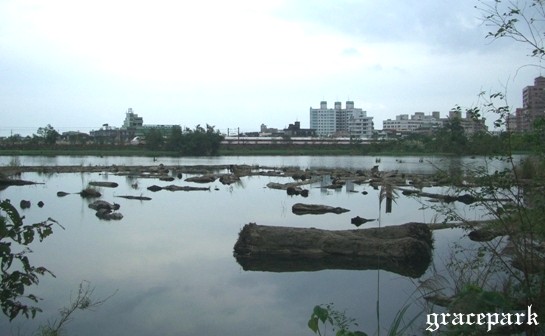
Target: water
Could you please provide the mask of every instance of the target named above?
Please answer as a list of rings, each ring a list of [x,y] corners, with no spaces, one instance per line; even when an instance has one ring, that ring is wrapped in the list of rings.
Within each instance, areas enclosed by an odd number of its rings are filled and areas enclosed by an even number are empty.
[[[308,198],[289,196],[283,191],[266,188],[268,182],[289,182],[283,178],[258,176],[246,177],[232,187],[212,182],[210,191],[149,192],[146,188],[154,184],[165,186],[169,184],[203,186],[182,181],[164,182],[152,179],[131,179],[110,174],[83,173],[53,174],[23,173],[21,178],[45,184],[8,188],[0,192],[0,199],[11,199],[17,206],[22,199],[32,200],[32,208],[21,211],[29,224],[52,217],[66,229],[55,227],[54,234],[41,243],[33,243],[31,263],[48,267],[57,277],[45,277],[30,291],[45,299],[38,304],[44,311],[33,321],[18,319],[10,324],[4,316],[0,317],[0,330],[13,334],[30,335],[40,325],[58,319],[58,308],[66,306],[75,295],[80,281],[87,280],[95,288],[94,297],[98,299],[115,294],[94,312],[78,312],[65,330],[72,335],[312,335],[306,324],[315,305],[330,303],[359,322],[361,330],[373,335],[378,327],[376,305],[379,297],[380,325],[386,328],[407,301],[414,303],[410,313],[415,314],[420,310],[413,296],[416,280],[385,271],[332,270],[283,273],[243,271],[233,256],[233,246],[243,225],[250,222],[264,225],[312,227],[327,229],[354,229],[350,222],[351,217],[381,218],[382,225],[393,225],[413,221],[438,222],[442,218],[415,199],[400,196],[394,204],[392,213],[379,213],[378,191],[366,185],[354,185],[354,192],[325,190],[313,184]],[[18,157],[22,165],[89,165],[194,164],[258,164],[264,166],[343,167],[368,169],[375,164],[375,157],[229,157],[207,158],[161,158],[153,163],[150,158],[34,157]],[[122,221],[100,221],[88,206],[89,202],[76,195],[57,198],[56,191],[79,192],[90,181],[110,181],[120,183],[118,188],[100,188],[103,200],[121,204]],[[323,204],[351,209],[348,213],[298,216],[291,213],[291,206],[298,202]],[[382,158],[380,165],[394,169],[429,171],[429,166],[413,156],[398,163],[395,158]],[[435,231],[438,257],[435,261],[440,269],[449,242],[460,239],[459,230]],[[114,197],[119,195],[150,196],[152,201],[130,200]],[[472,209],[455,204],[473,220],[480,217]],[[8,164],[13,158],[0,156],[1,164]],[[429,161],[452,163],[440,158],[424,158]],[[378,226],[376,221],[365,224],[361,228]],[[46,204],[41,210],[35,205],[40,200]],[[461,161],[474,162],[470,157]],[[131,187],[137,181],[138,189]],[[419,324],[425,324],[424,315]]]

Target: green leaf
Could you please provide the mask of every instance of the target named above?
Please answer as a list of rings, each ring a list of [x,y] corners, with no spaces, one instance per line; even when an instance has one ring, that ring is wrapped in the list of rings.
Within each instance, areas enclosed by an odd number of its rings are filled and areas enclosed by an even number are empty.
[[[308,323],[308,327],[315,333],[317,333],[318,329],[318,318],[313,314],[309,320]]]
[[[323,324],[328,319],[329,315],[328,310],[318,305],[314,307],[314,309],[313,314],[317,316]]]

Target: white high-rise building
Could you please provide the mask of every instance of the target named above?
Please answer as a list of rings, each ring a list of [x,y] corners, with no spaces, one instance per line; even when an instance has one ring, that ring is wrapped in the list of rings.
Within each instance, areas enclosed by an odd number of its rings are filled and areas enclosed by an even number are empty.
[[[354,108],[354,101],[346,101],[346,107],[343,109],[340,102],[334,102],[334,108],[327,108],[327,101],[322,101],[319,108],[315,109],[310,107],[310,128],[316,130],[317,136],[325,137],[338,136],[365,138],[371,138],[373,131],[373,117],[368,117],[366,112],[359,108]]]

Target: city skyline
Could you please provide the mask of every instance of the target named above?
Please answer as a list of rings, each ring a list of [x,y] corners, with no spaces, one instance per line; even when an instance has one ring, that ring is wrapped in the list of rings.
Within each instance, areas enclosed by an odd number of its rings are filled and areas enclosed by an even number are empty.
[[[191,128],[198,124],[210,124],[221,130],[238,127],[243,131],[258,130],[261,124],[282,128],[295,121],[301,121],[301,127],[309,128],[308,107],[318,107],[321,101],[352,101],[374,118],[375,128],[380,129],[383,121],[400,114],[439,111],[444,115],[457,104],[463,108],[476,106],[479,92],[506,92],[511,107],[522,106],[520,91],[539,75],[534,67],[523,67],[531,62],[529,51],[509,39],[494,41],[485,38],[489,28],[482,23],[476,1],[467,0],[445,4],[429,0],[412,4],[341,1],[272,1],[264,3],[238,0],[231,2],[212,1],[188,3],[161,0],[150,5],[123,1],[98,1],[88,4],[73,1],[55,0],[44,3],[29,0],[18,2],[0,1],[0,88],[1,136],[9,136],[11,132],[27,135],[48,124],[61,131],[74,130],[88,132],[105,124],[121,125],[127,108],[131,107],[151,124],[178,124]]]

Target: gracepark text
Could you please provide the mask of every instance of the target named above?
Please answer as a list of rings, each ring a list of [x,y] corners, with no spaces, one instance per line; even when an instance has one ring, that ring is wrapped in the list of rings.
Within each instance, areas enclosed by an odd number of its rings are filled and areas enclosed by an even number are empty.
[[[532,312],[532,304],[527,308],[527,312],[503,313],[471,313],[467,314],[459,313],[443,313],[439,314],[435,313],[427,314],[427,331],[433,332],[439,329],[441,325],[446,326],[450,324],[454,326],[459,325],[487,325],[487,331],[490,331],[494,326],[499,325],[503,326],[508,325],[521,325],[525,324],[530,325],[538,325],[537,319],[538,317],[537,313]]]

